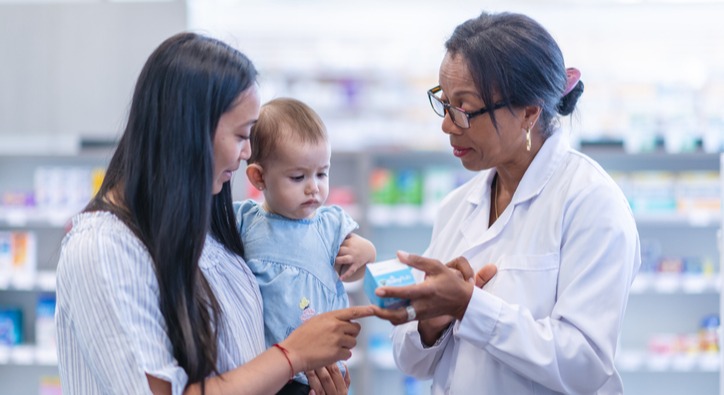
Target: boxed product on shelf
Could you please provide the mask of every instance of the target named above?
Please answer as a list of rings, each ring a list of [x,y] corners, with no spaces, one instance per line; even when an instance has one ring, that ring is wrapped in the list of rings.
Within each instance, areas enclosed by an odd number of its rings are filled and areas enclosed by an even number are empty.
[[[9,285],[11,280],[13,269],[12,242],[11,232],[0,232],[0,289],[5,288]]]
[[[21,344],[23,341],[23,321],[22,310],[18,307],[0,307],[0,346],[15,346]]]
[[[29,289],[33,287],[35,283],[37,262],[37,244],[35,232],[30,231],[15,231],[10,233],[12,258],[12,273],[11,282],[13,286],[19,289]]]
[[[394,201],[395,207],[394,219],[397,224],[404,225],[412,225],[416,223],[420,220],[420,209],[422,201],[422,186],[423,182],[421,173],[414,169],[398,169],[394,174],[396,197]]]
[[[675,194],[677,203],[677,210],[681,213],[691,215],[711,216],[719,214],[721,202],[720,179],[718,172],[690,171],[677,174]]]
[[[700,339],[699,347],[701,352],[718,354],[720,347],[719,336],[720,318],[718,314],[712,314],[702,318],[699,329],[699,341]]]
[[[443,198],[455,188],[455,181],[452,168],[448,167],[437,166],[426,168],[423,172],[423,195],[422,199],[423,211],[423,218],[425,222],[432,223],[436,215],[438,207]]]
[[[55,294],[39,294],[36,306],[35,327],[36,351],[37,358],[40,360],[48,360],[50,361],[57,360],[56,353],[56,335],[54,318],[55,314],[56,301]]]
[[[373,224],[381,226],[391,225],[410,226],[418,224],[432,224],[439,204],[447,194],[470,179],[474,173],[451,166],[438,166],[432,165],[419,168],[404,167],[395,169],[381,168],[376,168],[372,170],[369,181],[370,205],[368,217]]]
[[[383,168],[377,168],[372,170],[369,180],[370,194],[370,200],[372,204],[379,205],[394,205],[397,198],[396,179],[394,170]]]
[[[397,195],[394,170],[382,168],[377,168],[372,170],[369,179],[369,188],[370,204],[369,211],[367,215],[370,221],[375,224],[388,224],[393,222],[394,211],[393,207],[396,201]]]
[[[57,376],[41,376],[39,384],[39,395],[62,395],[61,388],[60,378]]]
[[[105,169],[100,167],[74,166],[39,166],[34,173],[34,185],[35,203],[38,208],[57,209],[75,211],[82,209],[99,188],[105,175]]]
[[[677,213],[677,204],[675,194],[675,176],[673,172],[659,171],[639,171],[631,173],[628,179],[629,183],[628,188],[630,192],[628,198],[632,209],[635,214],[652,214],[656,215]]]

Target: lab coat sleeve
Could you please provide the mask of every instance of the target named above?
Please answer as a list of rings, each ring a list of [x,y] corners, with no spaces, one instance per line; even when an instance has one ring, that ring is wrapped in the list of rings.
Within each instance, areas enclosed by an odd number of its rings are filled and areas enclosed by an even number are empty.
[[[446,347],[450,344],[451,334],[451,327],[444,331],[436,343],[430,347],[426,347],[422,343],[418,329],[418,321],[414,321],[409,323],[397,326],[392,333],[392,339],[395,362],[400,370],[406,374],[421,379],[427,379],[432,378],[435,369]]]
[[[623,195],[615,189],[598,184],[585,189],[569,201],[563,215],[558,282],[555,302],[549,316],[536,319],[527,307],[504,302],[483,289],[475,289],[463,319],[454,335],[475,345],[520,374],[557,392],[572,394],[595,393],[615,372],[614,357],[631,283],[640,265],[639,241],[633,217]]]

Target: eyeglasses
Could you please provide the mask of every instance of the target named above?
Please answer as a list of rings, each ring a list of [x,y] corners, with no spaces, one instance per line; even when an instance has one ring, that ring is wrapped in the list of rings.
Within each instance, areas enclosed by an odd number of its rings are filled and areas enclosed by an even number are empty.
[[[484,114],[489,111],[494,111],[506,106],[508,104],[504,102],[496,103],[492,108],[492,110],[488,108],[483,108],[477,111],[471,112],[467,112],[461,108],[455,107],[441,100],[436,94],[442,91],[442,89],[439,85],[427,91],[427,92],[430,103],[435,113],[441,117],[445,117],[445,115],[449,113],[454,124],[461,128],[466,129],[470,127],[470,119],[477,116]]]

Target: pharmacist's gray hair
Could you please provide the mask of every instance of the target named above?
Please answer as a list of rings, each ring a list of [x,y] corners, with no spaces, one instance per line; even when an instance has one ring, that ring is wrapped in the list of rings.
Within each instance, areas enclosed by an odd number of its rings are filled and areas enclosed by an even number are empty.
[[[491,14],[484,12],[479,16],[469,20],[458,26],[445,44],[447,52],[452,55],[462,55],[468,66],[475,84],[486,107],[493,108],[496,102],[506,102],[509,110],[531,105],[541,106],[541,114],[538,122],[542,128],[542,134],[545,139],[553,133],[558,125],[556,114],[569,115],[575,110],[576,103],[583,90],[583,83],[579,81],[571,91],[564,95],[567,80],[565,65],[561,51],[554,39],[539,23],[525,15],[513,13],[503,13]],[[497,128],[495,112],[489,112],[493,125]],[[499,96],[497,100],[493,97],[496,92]]]

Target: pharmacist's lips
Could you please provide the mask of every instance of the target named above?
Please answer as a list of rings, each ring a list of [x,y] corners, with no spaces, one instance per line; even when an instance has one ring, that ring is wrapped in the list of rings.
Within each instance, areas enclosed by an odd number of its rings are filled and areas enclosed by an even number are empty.
[[[468,148],[452,145],[453,150],[453,154],[457,157],[459,157],[463,156],[473,149],[469,148]]]

